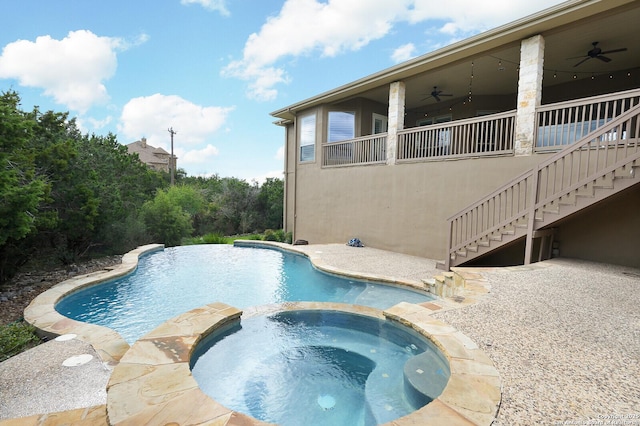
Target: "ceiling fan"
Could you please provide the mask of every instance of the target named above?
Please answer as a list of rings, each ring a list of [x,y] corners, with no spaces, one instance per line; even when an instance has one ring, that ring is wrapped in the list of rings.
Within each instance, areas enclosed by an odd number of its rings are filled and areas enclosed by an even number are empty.
[[[441,97],[447,97],[454,96],[451,94],[447,94],[442,91],[437,89],[437,86],[433,86],[433,90],[426,98],[422,99],[423,101],[432,97],[438,102],[442,101],[441,100]]]
[[[598,59],[602,61],[607,63],[611,61],[611,58],[603,55],[614,53],[623,52],[627,50],[627,48],[621,48],[604,51],[598,46],[599,42],[595,41],[596,42],[592,42],[593,48],[587,52],[586,56],[580,56],[567,59],[571,59],[584,58],[573,66],[576,67],[580,65],[586,61],[593,58]]]

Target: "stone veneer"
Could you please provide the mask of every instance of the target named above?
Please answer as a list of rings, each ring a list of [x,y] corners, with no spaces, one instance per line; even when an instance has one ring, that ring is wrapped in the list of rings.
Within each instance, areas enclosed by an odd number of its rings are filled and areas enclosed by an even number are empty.
[[[265,423],[226,408],[203,393],[191,375],[189,360],[194,348],[202,338],[218,327],[241,316],[242,311],[221,303],[213,303],[187,312],[166,322],[140,339],[131,348],[114,330],[69,319],[55,312],[55,303],[64,296],[84,287],[123,276],[135,270],[139,255],[164,248],[162,245],[147,245],[126,254],[123,258],[122,265],[104,273],[81,276],[63,282],[37,297],[25,311],[25,319],[46,335],[77,334],[79,338],[92,344],[103,360],[115,366],[107,388],[107,406],[42,415],[47,418],[32,416],[39,424],[50,424],[78,419],[80,424],[100,425],[105,424],[131,425],[150,424],[264,425]],[[413,413],[388,423],[393,426],[426,425],[490,425],[495,418],[501,401],[501,383],[499,375],[492,362],[472,340],[454,328],[432,317],[433,312],[471,304],[488,291],[480,276],[461,272],[461,279],[466,280],[465,296],[456,300],[440,299],[420,304],[401,303],[384,311],[360,306],[329,303],[291,303],[245,309],[245,316],[291,309],[339,310],[373,316],[399,322],[419,332],[435,343],[449,361],[451,375],[448,384],[437,399]],[[290,246],[271,244],[280,248],[296,250]]]

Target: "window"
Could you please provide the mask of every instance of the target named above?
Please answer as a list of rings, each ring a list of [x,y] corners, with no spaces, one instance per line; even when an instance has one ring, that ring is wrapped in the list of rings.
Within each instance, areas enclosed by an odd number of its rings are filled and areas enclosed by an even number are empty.
[[[352,139],[355,137],[355,112],[330,111],[328,114],[328,142],[334,142]]]
[[[388,121],[387,117],[379,114],[373,113],[372,120],[373,124],[372,125],[372,134],[375,134],[384,133],[388,131]]]
[[[314,114],[301,117],[300,122],[300,154],[299,161],[304,162],[315,161],[315,150],[316,128],[316,115]]]

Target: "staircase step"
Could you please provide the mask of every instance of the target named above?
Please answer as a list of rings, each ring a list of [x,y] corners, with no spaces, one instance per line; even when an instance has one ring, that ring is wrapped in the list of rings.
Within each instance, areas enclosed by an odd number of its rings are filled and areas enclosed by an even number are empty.
[[[615,173],[614,177],[617,179],[621,179],[634,178],[636,173],[635,168],[639,166],[629,165],[628,165],[624,167],[615,171]]]
[[[575,206],[576,202],[576,198],[575,193],[571,193],[564,196],[559,199],[558,202],[559,205],[566,205]]]
[[[469,251],[476,253],[478,252],[478,246],[476,245],[469,245],[465,248]]]
[[[493,234],[489,236],[489,240],[492,241],[502,241],[502,235],[500,234]]]
[[[614,187],[614,178],[611,176],[605,176],[605,177],[598,179],[593,183],[593,187],[596,188],[609,189],[613,189]]]
[[[467,251],[465,250],[458,250],[455,252],[457,256],[466,257],[467,257]]]
[[[517,228],[525,228],[525,230],[528,226],[528,221],[523,219],[523,220],[518,221],[514,223],[514,227]]]
[[[481,240],[477,242],[478,246],[487,247],[491,246],[490,245],[490,241],[486,240]]]
[[[595,191],[593,187],[593,184],[588,184],[574,191],[576,196],[585,197],[593,197],[595,193]]]

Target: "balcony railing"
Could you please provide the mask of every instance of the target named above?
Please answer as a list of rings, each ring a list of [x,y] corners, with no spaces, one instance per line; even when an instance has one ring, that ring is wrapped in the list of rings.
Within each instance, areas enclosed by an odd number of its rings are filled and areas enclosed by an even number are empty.
[[[588,134],[600,128],[616,117],[640,103],[640,89],[580,99],[547,105],[537,108],[537,130],[535,150],[539,152],[548,151],[556,151],[581,139]]]
[[[457,158],[462,157],[513,154],[515,127],[515,111],[501,113],[414,128],[405,129],[398,132],[398,143],[397,156],[398,162],[432,159]]]
[[[386,153],[387,133],[381,133],[340,142],[326,143],[322,145],[322,166],[324,167],[372,164],[386,163]]]
[[[481,156],[512,155],[514,151],[516,110],[506,112],[437,124],[405,129],[398,132],[397,145],[397,162],[401,163]],[[538,107],[536,119],[538,124],[534,137],[536,152],[557,151],[580,140],[588,134],[599,129],[616,117],[640,103],[640,88],[634,90],[558,103]],[[386,162],[386,153],[387,133],[382,133],[334,143],[326,143],[322,145],[322,167],[377,164]]]

